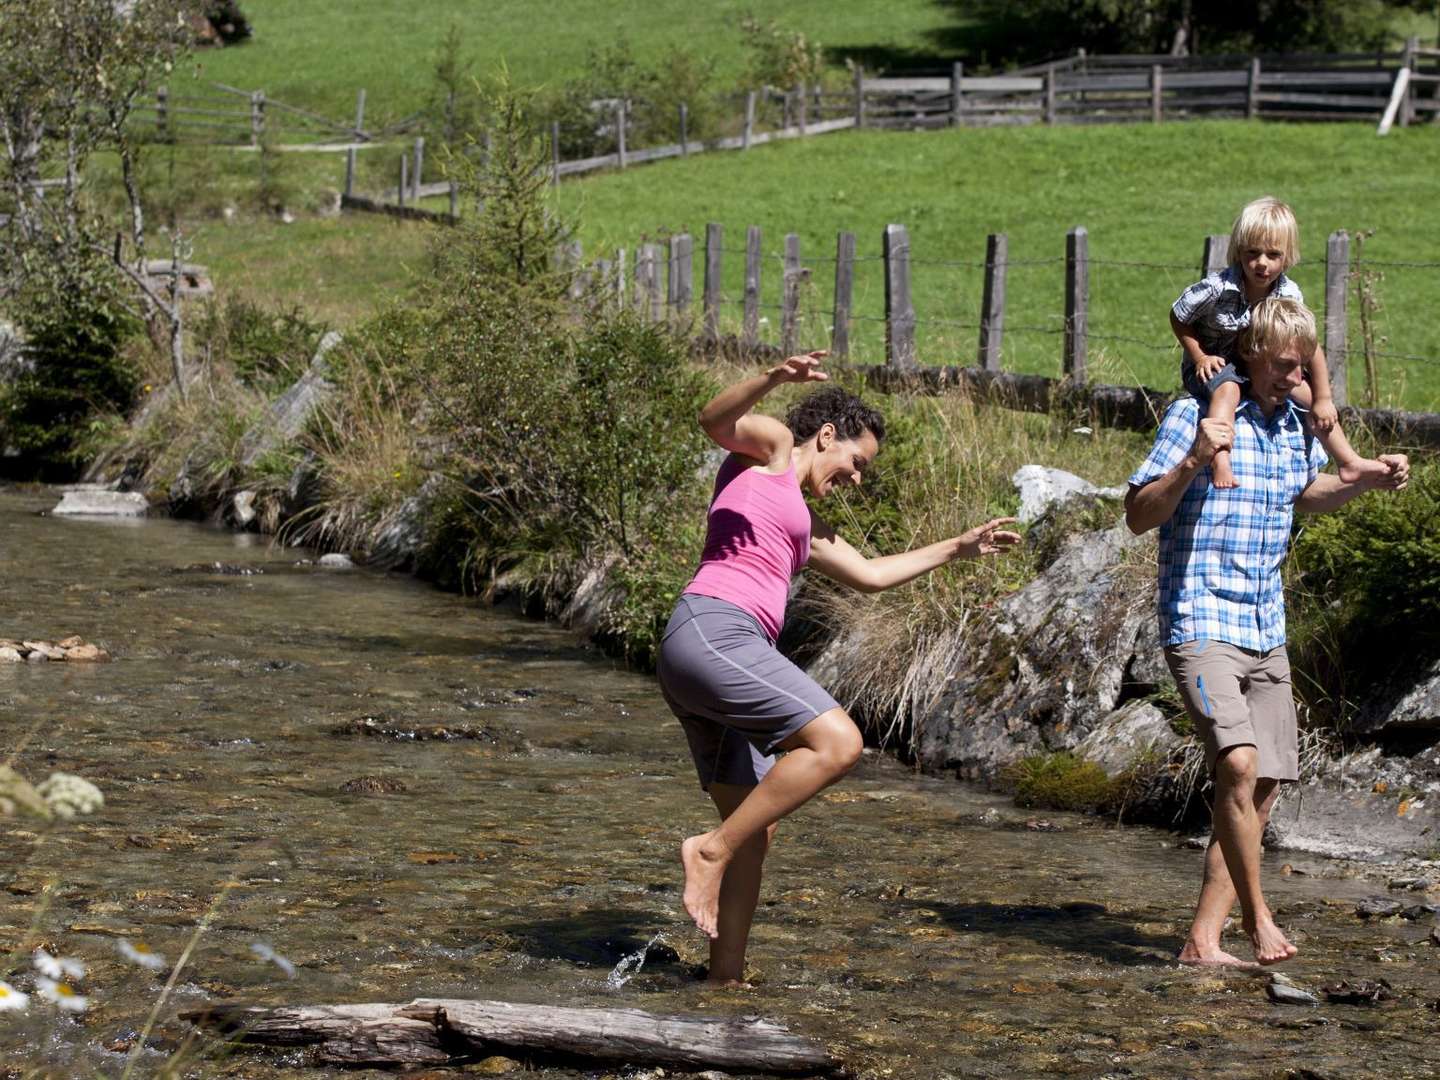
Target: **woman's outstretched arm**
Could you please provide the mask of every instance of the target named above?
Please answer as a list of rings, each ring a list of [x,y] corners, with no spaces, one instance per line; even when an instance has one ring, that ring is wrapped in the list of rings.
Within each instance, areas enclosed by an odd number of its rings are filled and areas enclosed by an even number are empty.
[[[755,405],[774,387],[787,382],[825,381],[829,376],[819,368],[826,352],[818,351],[790,357],[772,369],[725,388],[701,410],[699,424],[714,442],[729,451],[773,465],[788,464],[794,441],[789,429],[777,419],[751,412]]]
[[[867,558],[841,537],[812,510],[812,530],[810,565],[832,579],[863,592],[878,592],[904,583],[957,559],[981,557],[998,553],[1020,542],[1020,535],[1000,527],[1014,522],[1014,518],[996,518],[959,536],[894,555]]]

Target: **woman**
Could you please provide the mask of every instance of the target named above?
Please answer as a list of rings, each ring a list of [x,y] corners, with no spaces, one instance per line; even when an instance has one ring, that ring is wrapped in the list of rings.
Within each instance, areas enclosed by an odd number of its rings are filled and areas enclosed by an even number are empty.
[[[845,585],[871,592],[900,585],[953,560],[993,554],[1019,542],[1018,534],[999,529],[1012,518],[998,518],[955,538],[896,555],[866,559],[807,506],[802,491],[821,499],[841,485],[859,486],[884,437],[883,417],[856,397],[836,387],[818,390],[791,407],[785,423],[750,411],[777,384],[825,381],[821,351],[798,356],[722,391],[701,410],[700,426],[730,454],[718,472],[700,567],[677,604],[661,646],[658,669],[663,694],[685,730],[701,781],[719,810],[723,823],[713,831],[685,839],[681,853],[685,876],[683,906],[711,940],[709,981],[730,984],[742,980],[747,939],[759,893],[762,864],[778,820],[848,773],[862,755],[862,737],[855,724],[830,695],[775,649],[792,577],[806,563]]]

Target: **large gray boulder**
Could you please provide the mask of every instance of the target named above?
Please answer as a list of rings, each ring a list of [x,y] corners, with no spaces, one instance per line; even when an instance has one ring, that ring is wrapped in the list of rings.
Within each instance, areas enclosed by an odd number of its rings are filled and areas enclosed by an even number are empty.
[[[1417,732],[1440,732],[1440,658],[1413,675],[1394,684],[1394,693],[1382,697],[1362,711],[1356,725],[1356,733],[1372,736],[1380,736]]]
[[[1031,464],[1020,467],[1011,478],[1020,496],[1020,505],[1017,516],[1021,523],[1028,523],[1037,519],[1053,506],[1079,498],[1122,499],[1125,494],[1124,488],[1102,488],[1075,474],[1055,468]]]
[[[1145,699],[1134,699],[1102,718],[1074,748],[1075,753],[1101,766],[1112,778],[1125,772],[1138,762],[1147,758],[1166,760],[1184,740],[1171,727],[1169,720],[1155,705]]]
[[[149,504],[144,495],[136,492],[121,492],[111,490],[101,485],[76,485],[64,491],[61,502],[50,512],[54,515],[61,516],[127,517],[143,517],[149,512]]]

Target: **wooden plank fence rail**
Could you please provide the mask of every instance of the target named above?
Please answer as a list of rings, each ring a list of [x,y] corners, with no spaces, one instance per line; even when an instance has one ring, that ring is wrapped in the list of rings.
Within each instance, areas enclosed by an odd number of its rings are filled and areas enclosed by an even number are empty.
[[[1067,232],[1063,260],[1065,272],[1064,323],[1057,331],[1023,326],[1022,331],[1061,334],[1061,375],[1057,378],[1004,371],[1002,351],[1006,311],[1006,273],[1011,257],[1005,233],[987,236],[975,366],[924,364],[920,360],[915,331],[926,321],[917,317],[913,301],[912,270],[937,264],[913,259],[907,227],[892,223],[881,232],[879,249],[885,277],[883,313],[857,316],[854,309],[855,234],[837,233],[829,345],[834,362],[844,363],[852,353],[851,328],[856,317],[884,323],[884,364],[864,366],[865,377],[884,387],[908,385],[930,393],[960,386],[981,399],[1032,412],[1063,408],[1100,425],[1151,428],[1175,394],[1147,388],[1094,385],[1086,377],[1090,341],[1153,347],[1133,339],[1092,334],[1089,324],[1091,258],[1088,229],[1078,225]],[[754,225],[746,230],[740,339],[726,338],[719,313],[726,302],[723,290],[723,229],[713,222],[706,229],[704,313],[697,336],[701,346],[771,356],[813,349],[823,343],[805,338],[804,300],[812,271],[802,262],[799,237],[792,233],[783,238],[779,336],[768,344],[761,333],[762,232]],[[1440,447],[1440,415],[1386,410],[1355,410],[1348,405],[1347,350],[1347,293],[1351,280],[1349,236],[1339,230],[1329,236],[1326,256],[1323,333],[1335,402],[1350,423],[1367,425],[1378,436],[1400,445]],[[636,295],[632,301],[651,320],[671,319],[689,332],[691,239],[687,233],[670,237],[669,280],[661,302],[657,245],[641,245],[635,260]],[[1229,235],[1215,234],[1202,238],[1198,269],[1203,275],[1226,267]],[[608,268],[596,266],[599,279],[608,280]],[[1164,314],[1156,312],[1157,327],[1165,325]],[[623,250],[616,263],[623,268]]]

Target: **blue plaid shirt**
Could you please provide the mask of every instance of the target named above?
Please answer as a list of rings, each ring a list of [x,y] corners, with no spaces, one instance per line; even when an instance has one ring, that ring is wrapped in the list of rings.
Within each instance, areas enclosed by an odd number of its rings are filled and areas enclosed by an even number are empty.
[[[1201,470],[1184,493],[1174,515],[1159,528],[1158,603],[1162,644],[1175,645],[1194,640],[1216,640],[1263,653],[1285,642],[1285,617],[1281,567],[1288,549],[1295,500],[1315,478],[1328,458],[1316,439],[1306,436],[1299,409],[1288,400],[1267,420],[1255,402],[1247,397],[1237,410],[1230,464],[1240,486],[1234,489],[1213,489],[1210,468]],[[1175,400],[1163,418],[1150,454],[1128,481],[1138,488],[1163,476],[1181,463],[1192,447],[1202,411],[1194,397]]]

